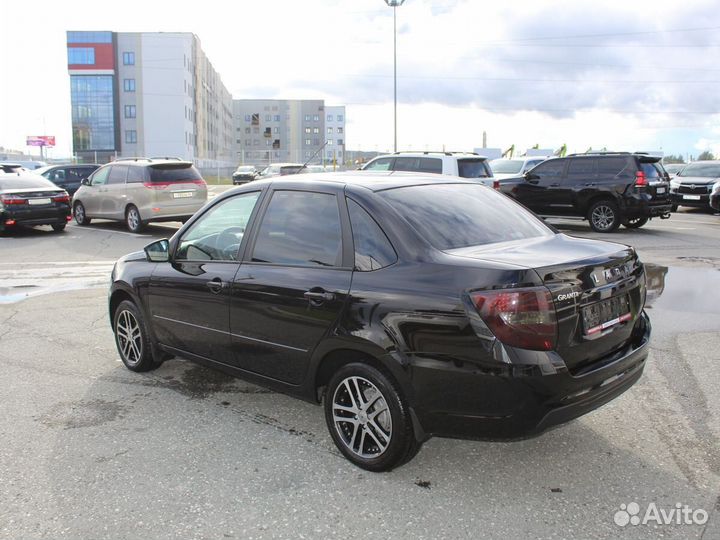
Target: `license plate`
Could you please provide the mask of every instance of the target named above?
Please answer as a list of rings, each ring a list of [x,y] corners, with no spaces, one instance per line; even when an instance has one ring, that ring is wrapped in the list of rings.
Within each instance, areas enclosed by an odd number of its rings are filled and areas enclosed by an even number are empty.
[[[31,205],[44,205],[52,203],[50,198],[36,198],[34,199],[28,199],[28,204]]]
[[[658,188],[656,190],[657,195],[658,194],[662,194],[666,192],[666,188],[662,187]]]
[[[195,192],[174,192],[173,195],[174,198],[189,198],[193,196]]]
[[[683,199],[688,200],[699,200],[701,199],[700,195],[683,195]]]
[[[630,319],[631,315],[628,295],[621,295],[591,305],[583,308],[582,313],[584,329],[586,335],[590,335],[598,333],[617,324],[621,323]]]

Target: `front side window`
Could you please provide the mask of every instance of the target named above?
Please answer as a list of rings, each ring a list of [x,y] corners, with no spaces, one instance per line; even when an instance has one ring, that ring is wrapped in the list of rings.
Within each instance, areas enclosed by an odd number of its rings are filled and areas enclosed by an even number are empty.
[[[110,167],[106,167],[98,169],[93,175],[91,183],[93,186],[98,185],[104,185],[107,181]]]
[[[392,158],[379,158],[368,163],[364,170],[368,170],[385,171],[390,170],[392,163]]]
[[[261,192],[253,192],[239,195],[220,203],[209,210],[190,227],[180,240],[175,256],[179,260],[237,261],[239,256],[239,250],[248,222]]]
[[[108,176],[108,184],[124,184],[126,180],[128,169],[128,165],[115,165],[110,168],[110,172]]]
[[[258,233],[252,258],[253,262],[308,266],[337,267],[342,265],[342,252],[341,229],[337,197],[331,194],[295,191],[276,191],[273,195],[264,217]]]
[[[557,160],[549,160],[539,165],[533,169],[533,174],[543,178],[558,178],[562,176],[565,164],[564,160],[559,159]]]
[[[354,249],[355,270],[362,271],[373,271],[394,264],[397,260],[397,255],[389,240],[374,219],[358,204],[351,199],[347,199],[353,237]]]

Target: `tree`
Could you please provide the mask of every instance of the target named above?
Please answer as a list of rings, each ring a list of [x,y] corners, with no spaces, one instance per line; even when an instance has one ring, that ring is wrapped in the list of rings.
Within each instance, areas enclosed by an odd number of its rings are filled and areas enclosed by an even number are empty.
[[[697,158],[698,161],[707,160],[714,160],[715,158],[712,152],[706,150],[701,153]]]
[[[663,162],[667,164],[673,164],[677,163],[681,164],[685,162],[681,154],[676,156],[671,154],[663,157]]]

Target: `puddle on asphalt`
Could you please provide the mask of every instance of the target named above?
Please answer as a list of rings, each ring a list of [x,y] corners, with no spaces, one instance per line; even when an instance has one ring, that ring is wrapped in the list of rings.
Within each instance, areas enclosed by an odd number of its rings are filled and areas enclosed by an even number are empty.
[[[654,309],[669,309],[675,311],[687,311],[695,313],[705,313],[720,314],[720,268],[670,267],[645,263],[647,282],[647,296],[646,307]]]

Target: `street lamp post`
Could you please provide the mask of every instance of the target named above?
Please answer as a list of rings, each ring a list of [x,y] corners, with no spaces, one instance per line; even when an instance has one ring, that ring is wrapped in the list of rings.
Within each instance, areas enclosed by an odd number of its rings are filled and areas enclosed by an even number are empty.
[[[405,0],[384,0],[388,6],[393,8],[393,39],[394,73],[394,152],[397,152],[397,56],[396,37],[397,33],[396,22],[396,8],[404,3]]]

